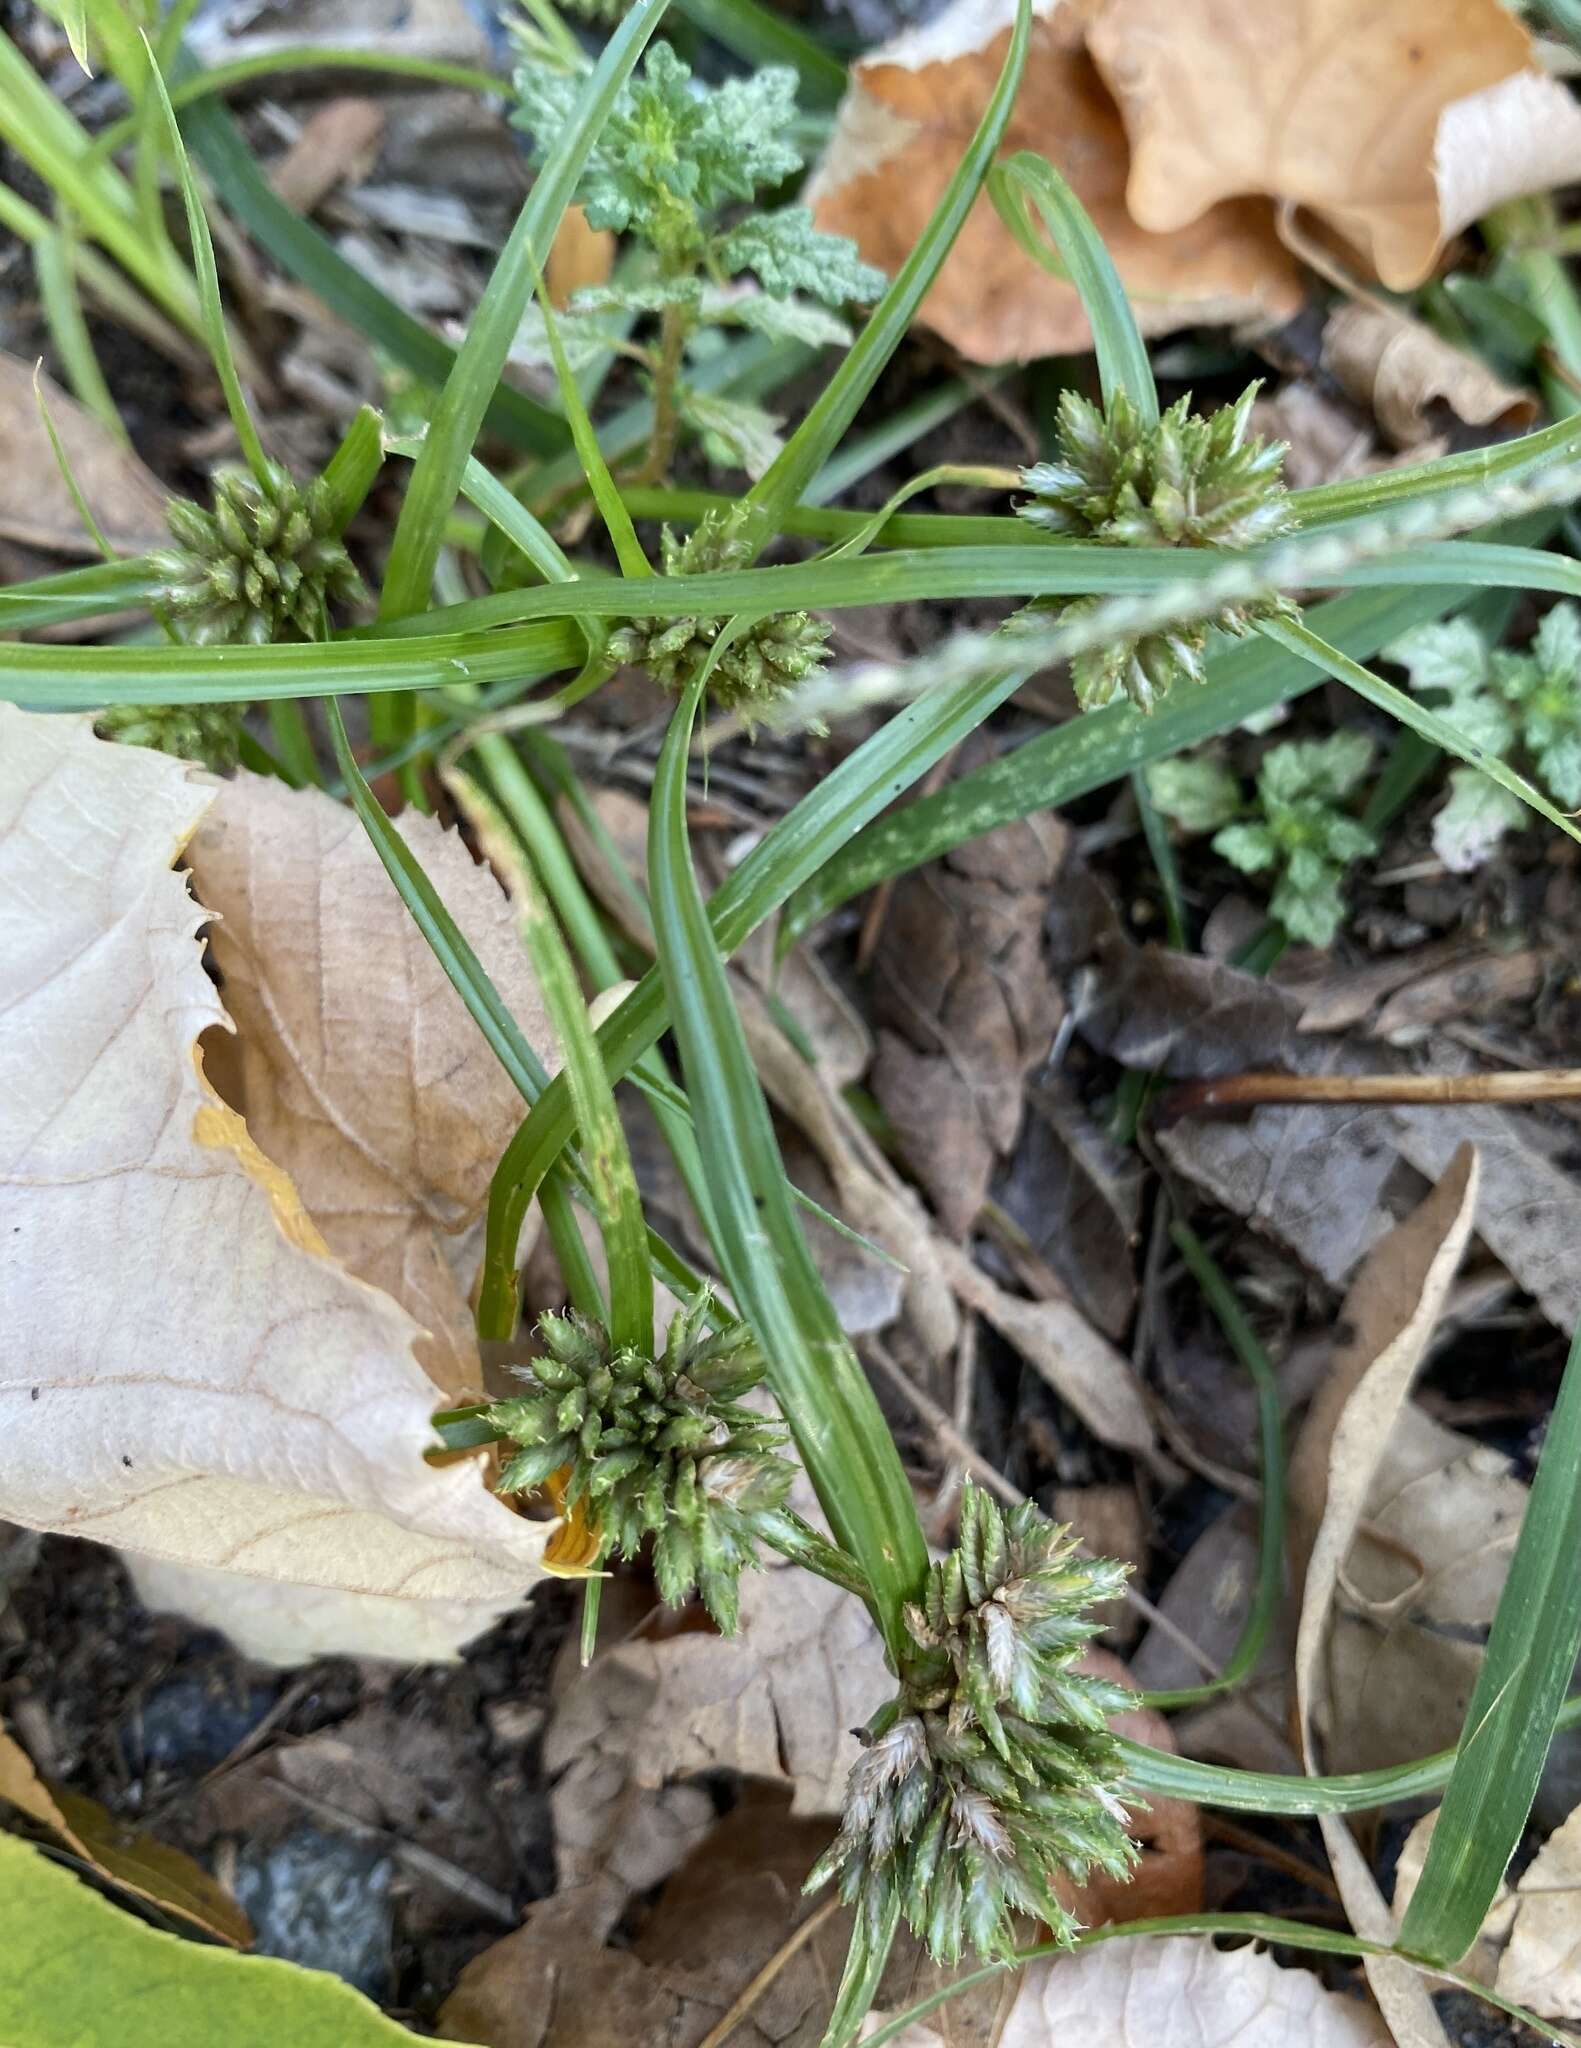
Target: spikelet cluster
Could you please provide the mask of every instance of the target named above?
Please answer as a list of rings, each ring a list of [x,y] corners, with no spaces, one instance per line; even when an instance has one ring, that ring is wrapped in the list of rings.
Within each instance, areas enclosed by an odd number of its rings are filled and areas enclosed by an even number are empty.
[[[211,705],[155,705],[121,704],[108,707],[96,716],[93,727],[100,738],[155,749],[178,758],[193,761],[217,772],[228,772],[238,765],[244,706],[235,702]]]
[[[713,1334],[705,1326],[711,1298],[705,1290],[672,1319],[659,1357],[614,1347],[606,1328],[576,1313],[543,1316],[537,1327],[545,1352],[519,1373],[528,1391],[493,1404],[489,1420],[519,1446],[500,1474],[500,1491],[526,1490],[562,1473],[561,1494],[567,1508],[581,1502],[599,1533],[603,1555],[632,1556],[652,1537],[654,1570],[662,1599],[678,1605],[696,1589],[717,1625],[728,1634],[736,1627],[740,1572],[755,1561],[756,1518],[782,1505],[795,1469],[780,1455],[785,1429],[739,1399],[764,1377],[763,1361],[749,1332],[738,1324]]]
[[[742,711],[750,719],[822,666],[827,658],[828,625],[802,610],[765,616],[752,623],[730,643],[711,672],[708,687],[717,704]],[[707,658],[725,623],[724,618],[689,615],[670,619],[638,618],[623,623],[609,636],[608,655],[616,664],[641,666],[664,687],[678,693]],[[708,574],[750,567],[754,555],[742,520],[734,514],[710,513],[680,542],[667,527],[661,535],[661,563],[665,576]]]
[[[189,642],[199,645],[242,643],[258,645],[318,637],[326,604],[355,601],[364,595],[362,581],[334,528],[333,503],[323,479],[299,487],[281,465],[270,463],[263,481],[241,467],[216,472],[209,512],[185,499],[173,499],[166,514],[175,545],[151,558],[162,585],[152,598]]]
[[[1093,1867],[1123,1879],[1137,1858],[1116,1793],[1122,1764],[1107,1716],[1135,1702],[1125,1690],[1072,1668],[1099,1626],[1090,1610],[1123,1590],[1125,1566],[1080,1556],[1070,1535],[1029,1502],[1007,1513],[969,1480],[964,1486],[959,1545],[928,1574],[924,1598],[905,1617],[917,1656],[850,1775],[841,1830],[808,1880],[809,1889],[837,1877],[842,1898],[859,1905],[876,1934],[894,1904],[939,1962],[955,1964],[965,1946],[990,1959],[1008,1958],[1015,1946],[1015,1915],[1031,1915],[1068,1940],[1076,1926],[1054,1889],[1061,1871],[1082,1880]]]
[[[1056,457],[1023,471],[1022,482],[1032,496],[1016,508],[1023,518],[1053,534],[1118,546],[1247,548],[1290,531],[1294,521],[1281,477],[1285,445],[1247,435],[1257,384],[1252,384],[1235,404],[1205,417],[1191,412],[1188,393],[1148,427],[1124,392],[1116,395],[1106,414],[1071,390],[1062,393],[1056,421]],[[1210,618],[1171,625],[1074,657],[1073,684],[1083,708],[1096,708],[1123,693],[1142,710],[1149,710],[1180,681],[1201,682],[1210,627],[1241,635],[1259,618],[1290,607],[1278,599],[1226,604]],[[1096,608],[1097,599],[1083,599],[1063,609],[1068,618]]]

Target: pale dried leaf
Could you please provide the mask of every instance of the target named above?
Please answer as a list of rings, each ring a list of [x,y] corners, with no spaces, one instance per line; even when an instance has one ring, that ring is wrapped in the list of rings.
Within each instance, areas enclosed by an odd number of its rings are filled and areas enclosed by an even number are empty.
[[[1578,1808],[1551,1835],[1517,1883],[1513,1905],[1513,1921],[1496,1975],[1496,1988],[1502,1994],[1549,2018],[1573,2018],[1581,2014],[1581,1812]]]
[[[165,756],[97,741],[86,718],[32,716],[0,706],[0,998],[8,1013],[0,1061],[0,1223],[13,1267],[7,1319],[14,1367],[0,1394],[0,1487],[10,1518],[167,1557],[315,1587],[486,1604],[513,1596],[535,1577],[550,1525],[524,1522],[487,1491],[476,1463],[425,1465],[436,1390],[413,1354],[419,1326],[391,1298],[349,1274],[329,1252],[292,1183],[202,1078],[197,1038],[226,1020],[196,939],[205,917],[171,866],[215,798],[215,784]],[[366,992],[355,985],[328,998],[348,1008]]]
[[[1138,225],[1124,204],[1129,151],[1119,114],[1084,51],[1081,11],[1068,0],[1037,0],[1031,50],[1003,150],[1040,150],[1064,173],[1107,243],[1144,332],[1155,334],[1192,324],[1289,317],[1302,302],[1298,272],[1276,236],[1268,207],[1241,199],[1211,210],[1182,233],[1155,234]],[[821,229],[853,237],[866,259],[893,274],[908,255],[961,157],[998,77],[1015,11],[1008,0],[958,0],[923,28],[908,30],[856,64],[829,148],[807,191]],[[1046,273],[1020,250],[985,197],[979,197],[922,308],[920,317],[972,361],[1016,361],[1091,347],[1091,329],[1074,287]]]
[[[1332,1378],[1314,1403],[1291,1460],[1292,1542],[1302,1587],[1295,1662],[1297,1714],[1306,1769],[1316,1770],[1313,1733],[1318,1667],[1337,1588],[1361,1522],[1378,1461],[1402,1410],[1470,1236],[1477,1195],[1477,1157],[1465,1146],[1423,1204],[1370,1255],[1347,1299],[1342,1322],[1351,1335],[1336,1357]],[[1320,1821],[1334,1873],[1353,1928],[1366,1939],[1389,1944],[1394,1922],[1344,1818],[1330,1815]],[[1400,2048],[1444,2048],[1444,2031],[1420,1978],[1399,1963],[1370,1958],[1366,1971]],[[1320,1500],[1322,1513],[1313,1528],[1312,1508]]]
[[[249,1133],[267,1157],[288,1174],[331,1250],[353,1273],[394,1297],[427,1331],[417,1354],[440,1390],[453,1399],[482,1389],[464,1276],[452,1269],[486,1203],[492,1171],[523,1113],[523,1103],[395,891],[355,813],[318,792],[243,773],[222,785],[189,850],[194,890],[216,919],[208,942],[239,1037],[233,1063]],[[431,819],[408,811],[398,827],[471,943],[525,1036],[552,1069],[556,1043],[506,895],[459,839]]]
[[[513,1592],[494,1601],[415,1599],[292,1584],[246,1576],[238,1572],[184,1564],[127,1551],[122,1559],[140,1603],[152,1613],[176,1613],[191,1623],[218,1631],[248,1660],[279,1667],[292,1667],[330,1655],[392,1661],[401,1664],[453,1662],[462,1648],[519,1603]]]
[[[1498,201],[1581,176],[1581,112],[1563,87],[1535,72],[1528,33],[1496,0],[1402,0],[1360,11],[1348,0],[1268,0],[1251,10],[1232,0],[1104,0],[1089,36],[1089,48],[1123,111],[1133,153],[1126,198],[1136,222],[1160,235],[1189,228],[1217,203],[1255,193],[1308,208],[1358,248],[1388,287],[1405,290],[1425,279],[1446,239]]]
[[[55,457],[39,407],[33,363],[0,352],[0,445],[6,456],[0,467],[0,537],[54,552],[98,558],[99,548],[85,527]],[[163,513],[167,494],[154,475],[129,448],[123,447],[99,420],[41,373],[38,382],[79,488],[106,538],[118,550],[135,556],[171,544]]]
[[[269,181],[277,197],[297,213],[308,216],[343,182],[357,183],[374,167],[386,122],[386,109],[377,101],[362,96],[336,96],[314,110],[303,123],[290,148],[271,169]]]
[[[1000,2040],[1000,2048],[1052,2048],[1072,2040],[1101,2040],[1104,2048],[1385,2048],[1389,2037],[1377,2014],[1359,2000],[1329,1991],[1311,1971],[1282,1968],[1267,1953],[1251,1946],[1223,1952],[1205,1935],[1166,1938],[1132,1937],[1106,1941],[1072,1955],[1030,1964]]]
[[[1340,307],[1331,315],[1323,334],[1322,357],[1324,366],[1349,396],[1373,412],[1382,431],[1397,448],[1416,451],[1440,431],[1433,409],[1442,406],[1459,423],[1518,431],[1531,426],[1538,412],[1533,396],[1495,376],[1480,359],[1455,347],[1424,324],[1380,304],[1357,302]]]

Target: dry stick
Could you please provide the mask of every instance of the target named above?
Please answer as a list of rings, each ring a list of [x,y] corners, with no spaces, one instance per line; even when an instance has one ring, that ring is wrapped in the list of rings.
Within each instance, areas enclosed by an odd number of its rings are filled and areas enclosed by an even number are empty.
[[[944,1408],[918,1386],[879,1340],[869,1336],[862,1348],[932,1430],[939,1446],[948,1452],[1007,1507],[1023,1505],[1028,1498],[960,1435]],[[1122,1597],[1187,1655],[1211,1678],[1219,1677],[1219,1666],[1174,1622],[1141,1593],[1128,1585]]]
[[[824,1902],[794,1931],[751,1980],[720,2020],[698,2044],[698,2048],[720,2048],[795,1954],[840,1910],[843,1901],[837,1896]]]
[[[1154,1122],[1162,1127],[1188,1115],[1219,1113],[1259,1104],[1356,1103],[1443,1105],[1498,1102],[1520,1103],[1581,1098],[1581,1069],[1539,1069],[1460,1075],[1301,1075],[1278,1072],[1246,1072],[1217,1079],[1191,1082],[1170,1091],[1156,1109]]]

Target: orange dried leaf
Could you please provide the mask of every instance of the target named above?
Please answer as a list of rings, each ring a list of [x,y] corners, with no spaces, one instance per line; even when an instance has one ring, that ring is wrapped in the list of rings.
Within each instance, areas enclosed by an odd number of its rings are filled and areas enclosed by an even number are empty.
[[[1084,47],[1082,18],[1070,0],[1036,0],[1034,32],[1025,75],[1001,153],[1030,149],[1045,154],[1071,183],[1113,256],[1143,331],[1154,335],[1189,324],[1289,317],[1302,300],[1297,268],[1275,235],[1271,209],[1263,201],[1239,200],[1214,208],[1183,233],[1160,235],[1136,226],[1124,206],[1129,153],[1120,114]],[[1009,0],[959,0],[925,28],[907,32],[857,64],[828,151],[807,191],[820,229],[854,238],[864,258],[892,274],[909,254],[965,149],[997,80],[1014,16]],[[1074,287],[1046,273],[1020,250],[985,196],[974,207],[920,314],[924,321],[973,362],[997,363],[1089,348],[1092,334]]]
[[[1581,177],[1581,110],[1563,86],[1533,69],[1531,38],[1497,0],[1390,0],[1362,9],[1346,0],[1099,0],[1087,43],[1123,112],[1133,154],[1126,200],[1135,221],[1164,236],[1185,230],[1225,200],[1259,193],[1309,208],[1358,248],[1387,286],[1406,289],[1427,277],[1445,240],[1500,201]]]

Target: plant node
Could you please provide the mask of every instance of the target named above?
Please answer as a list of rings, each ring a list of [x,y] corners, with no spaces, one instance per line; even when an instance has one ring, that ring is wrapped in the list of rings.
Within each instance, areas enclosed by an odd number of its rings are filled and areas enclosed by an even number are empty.
[[[1258,385],[1253,383],[1235,404],[1205,417],[1191,412],[1189,393],[1168,409],[1154,426],[1146,426],[1128,396],[1119,392],[1106,414],[1071,390],[1062,394],[1056,418],[1056,458],[1024,470],[1021,479],[1033,498],[1016,507],[1022,518],[1056,535],[1118,546],[1246,548],[1288,532],[1295,522],[1281,477],[1285,445],[1246,435]],[[1141,711],[1151,710],[1179,681],[1202,682],[1209,629],[1242,635],[1259,619],[1293,612],[1287,600],[1276,597],[1224,604],[1209,617],[1172,624],[1073,657],[1071,679],[1083,709],[1105,705],[1123,692]],[[1096,599],[1083,599],[1058,609],[1068,618],[1096,608]]]
[[[710,674],[709,687],[719,705],[741,710],[749,720],[821,667],[827,659],[828,624],[803,610],[760,617],[744,626],[720,656]],[[608,657],[617,664],[643,667],[662,686],[677,693],[708,657],[724,626],[725,618],[690,615],[673,618],[634,618],[617,627],[608,640]],[[754,554],[739,507],[723,515],[711,512],[679,543],[667,527],[661,537],[661,562],[666,576],[701,575],[750,567]]]
[[[720,1629],[731,1634],[737,1622],[739,1573],[755,1563],[756,1518],[782,1506],[795,1468],[777,1453],[787,1438],[784,1428],[738,1400],[764,1378],[764,1364],[751,1333],[739,1324],[712,1335],[705,1327],[711,1297],[706,1289],[670,1322],[662,1356],[615,1348],[605,1327],[579,1314],[544,1315],[537,1325],[545,1354],[518,1371],[529,1391],[492,1405],[489,1421],[521,1447],[507,1462],[498,1485],[506,1493],[534,1487],[563,1472],[562,1501],[570,1508],[584,1499],[600,1537],[600,1555],[634,1555],[652,1535],[654,1569],[662,1599],[677,1605],[696,1588]]]
[[[986,1958],[1008,1960],[1015,1947],[1014,1915],[1031,1914],[1068,1942],[1077,1926],[1055,1889],[1062,1871],[1082,1880],[1093,1866],[1117,1878],[1128,1878],[1137,1856],[1116,1791],[1123,1767],[1107,1716],[1134,1704],[1133,1694],[1073,1667],[1100,1626],[1089,1610],[1121,1593],[1128,1568],[1111,1561],[1083,1558],[1069,1533],[1028,1502],[1007,1513],[967,1480],[957,1548],[930,1567],[922,1600],[906,1612],[915,1653],[849,1777],[841,1829],[807,1881],[810,1890],[837,1876],[842,1898],[861,1907],[875,1936],[895,1904],[938,1962],[954,1965],[966,1944]]]
[[[239,467],[216,472],[210,512],[184,499],[172,500],[166,517],[176,546],[151,558],[162,583],[152,601],[171,615],[183,638],[197,646],[239,642],[257,645],[319,637],[325,606],[334,601],[354,602],[364,595],[363,583],[334,527],[334,507],[323,479],[299,487],[281,465],[269,464],[266,483]]]

